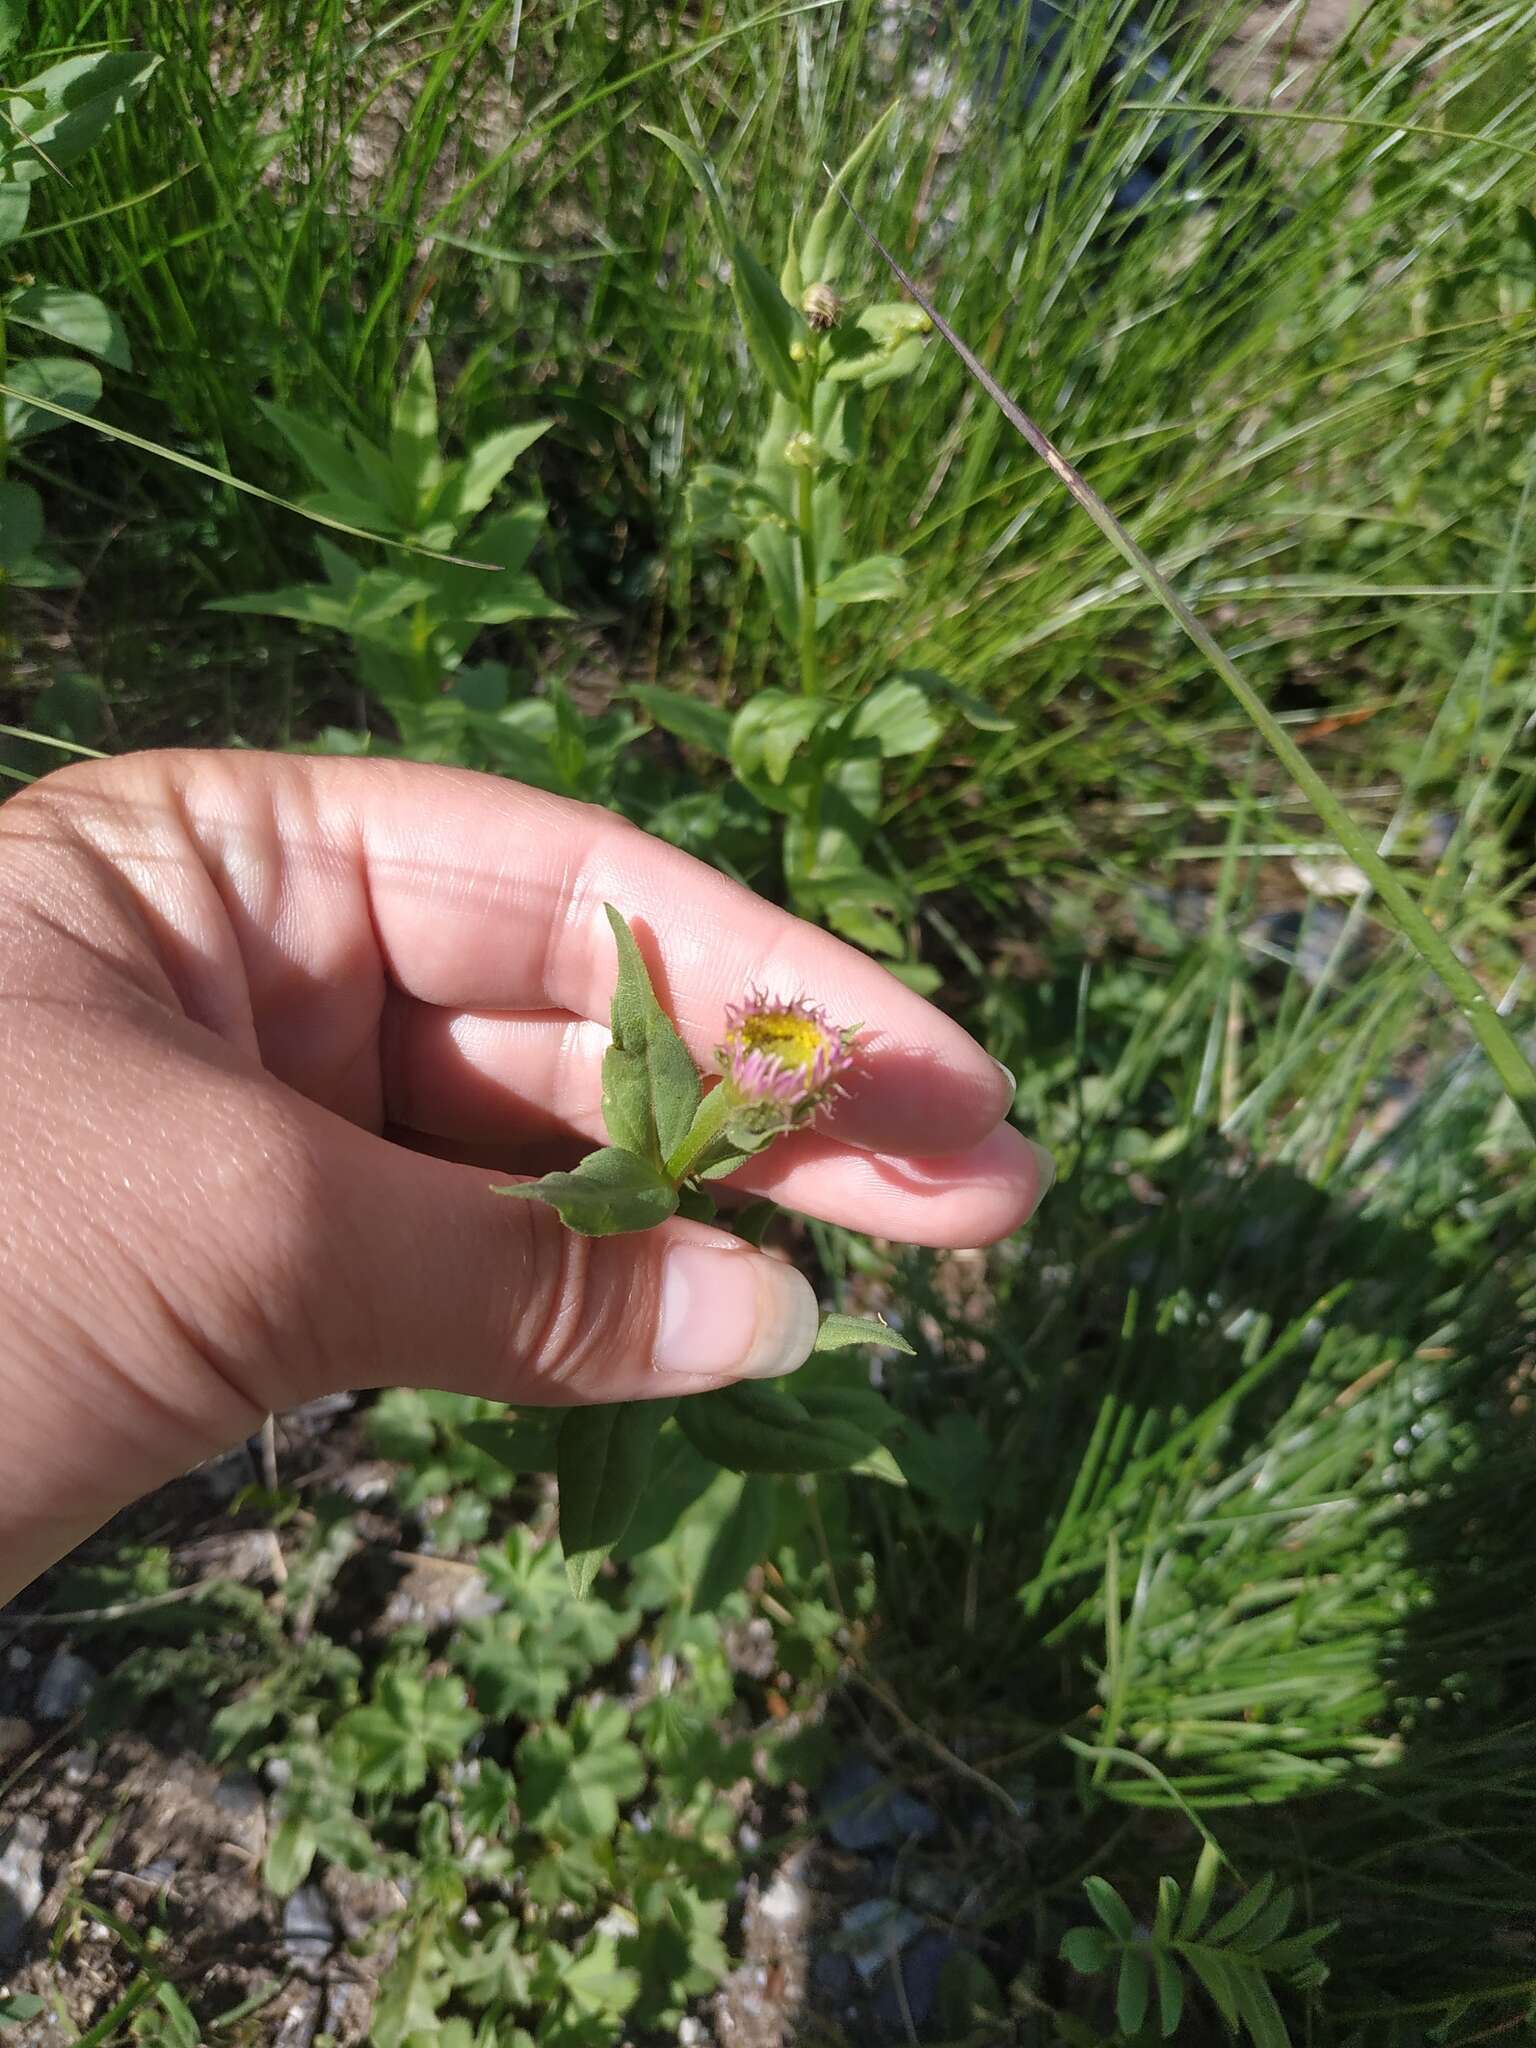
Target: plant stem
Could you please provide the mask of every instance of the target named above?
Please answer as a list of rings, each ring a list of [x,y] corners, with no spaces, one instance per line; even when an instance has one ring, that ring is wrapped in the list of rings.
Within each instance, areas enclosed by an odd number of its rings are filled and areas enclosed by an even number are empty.
[[[700,1162],[722,1134],[732,1106],[726,1087],[718,1083],[702,1100],[687,1133],[674,1153],[665,1163],[665,1174],[676,1186],[697,1169]]]
[[[817,638],[817,608],[818,574],[815,526],[815,471],[808,467],[797,471],[797,517],[801,571],[799,646],[801,688],[806,695],[815,696],[820,693],[819,654]],[[816,350],[805,362],[800,405],[800,428],[807,437],[814,434],[814,402],[817,378]]]

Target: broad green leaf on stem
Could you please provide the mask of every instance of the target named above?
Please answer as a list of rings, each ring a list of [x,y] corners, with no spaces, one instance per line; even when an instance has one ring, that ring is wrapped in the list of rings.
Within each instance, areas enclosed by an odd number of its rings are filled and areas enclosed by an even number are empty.
[[[1181,1975],[1170,1959],[1161,1949],[1154,1947],[1150,1955],[1157,1984],[1160,2028],[1163,2039],[1168,2040],[1176,2036],[1183,2009],[1184,1987]]]
[[[894,758],[923,751],[943,737],[944,722],[927,693],[910,681],[889,679],[860,700],[847,723],[847,731],[855,738],[875,741],[883,758]]]
[[[885,1323],[877,1319],[834,1314],[823,1317],[813,1347],[813,1353],[829,1352],[855,1346],[872,1345],[914,1356],[913,1347]]]
[[[39,357],[16,365],[10,370],[9,383],[13,391],[22,395],[6,397],[4,414],[6,437],[12,445],[54,430],[63,424],[58,415],[25,402],[34,395],[85,414],[99,402],[103,388],[100,373],[90,364],[68,357]]]
[[[937,671],[919,668],[897,670],[891,680],[909,683],[925,692],[929,697],[949,704],[976,730],[991,732],[1007,732],[1015,729],[1015,721],[996,710],[982,699],[964,690]]]
[[[434,363],[428,346],[424,341],[415,353],[400,390],[391,417],[390,459],[404,487],[405,494],[413,503],[419,518],[442,477],[443,466],[439,448],[439,425]]]
[[[865,558],[848,566],[817,586],[818,607],[826,607],[828,614],[840,606],[857,603],[888,601],[900,595],[905,587],[905,568],[900,558],[888,555],[878,555]]]
[[[50,334],[51,338],[93,354],[117,368],[131,369],[131,359],[125,331],[119,318],[93,295],[48,285],[36,284],[9,293],[4,303],[7,320]]]
[[[784,1391],[745,1381],[729,1388],[681,1400],[676,1411],[678,1423],[698,1451],[729,1469],[745,1473],[802,1474],[849,1469],[880,1448],[879,1437],[859,1423],[825,1410],[814,1417],[810,1405]]]
[[[1113,1886],[1100,1876],[1091,1876],[1083,1880],[1083,1888],[1096,1914],[1118,1941],[1129,1942],[1135,1938],[1135,1922],[1128,1907]]]
[[[31,188],[28,183],[8,178],[0,182],[0,248],[16,241],[25,231],[30,206]]]
[[[1108,1935],[1098,1928],[1078,1925],[1066,1931],[1062,1938],[1059,1954],[1080,1974],[1093,1975],[1105,1969],[1118,1951]]]
[[[676,1213],[677,1195],[668,1179],[646,1159],[623,1149],[612,1148],[588,1154],[572,1172],[553,1172],[532,1183],[497,1187],[494,1191],[505,1196],[542,1201],[555,1208],[565,1225],[580,1235],[602,1236],[652,1228]]]
[[[801,603],[796,545],[793,536],[776,522],[765,521],[753,527],[745,542],[747,550],[762,571],[775,621],[786,642],[792,646],[797,643]]]
[[[316,584],[291,586],[272,591],[210,601],[204,608],[210,611],[234,614],[280,617],[346,632],[351,630],[354,615],[351,598],[341,597],[327,587]]]
[[[381,501],[378,489],[379,479],[343,437],[286,408],[269,401],[256,400],[257,409],[273,425],[324,489],[339,497],[355,499],[373,507],[373,521],[352,521],[359,524],[382,523],[397,525],[395,508]]]
[[[44,522],[41,501],[36,491],[28,485],[7,481],[0,484],[0,568],[9,573],[31,558],[42,538]]]
[[[62,169],[94,147],[113,120],[140,94],[161,61],[158,56],[109,51],[67,59],[18,85],[5,110],[13,137],[18,131],[34,146],[13,159],[10,175],[34,181],[52,169]]]
[[[789,348],[804,335],[803,321],[785,298],[767,269],[735,232],[731,224],[712,167],[692,144],[664,129],[641,124],[678,157],[706,201],[732,267],[732,292],[748,345],[762,373],[774,389],[790,400],[798,398],[800,378]]]
[[[826,716],[826,706],[819,700],[772,690],[759,691],[735,716],[731,730],[729,758],[745,785],[776,809],[788,808],[782,790],[795,757]]]
[[[572,1409],[563,1418],[558,1441],[559,1533],[569,1581],[577,1597],[586,1598],[604,1559],[625,1534],[648,1482],[657,1436],[675,1404],[665,1401],[641,1401]]]
[[[926,353],[923,341],[914,335],[881,352],[874,363],[864,367],[858,379],[859,388],[868,393],[911,374],[922,364]]]
[[[1138,2035],[1146,2016],[1151,1996],[1152,1976],[1146,1955],[1139,1949],[1128,1947],[1122,1951],[1116,1994],[1116,2022],[1121,2033],[1128,2038]]]
[[[732,722],[730,713],[696,696],[659,686],[637,685],[627,693],[643,706],[658,726],[719,759],[729,759]]]
[[[728,1596],[739,1588],[749,1572],[766,1556],[773,1539],[778,1510],[778,1486],[772,1477],[753,1473],[743,1477],[736,1502],[715,1533],[690,1602],[694,1613],[712,1613]]]
[[[857,199],[867,176],[869,162],[902,105],[898,99],[885,110],[846,160],[800,243],[799,270],[805,286],[815,283],[834,284],[841,278],[853,229],[842,194]]]
[[[672,1156],[687,1134],[699,1103],[700,1079],[697,1067],[657,999],[642,955],[625,920],[611,904],[604,907],[617,945],[618,969],[610,1015],[612,1043],[603,1061],[603,1115],[611,1140],[644,1160],[655,1162],[652,1170],[660,1185],[675,1199],[670,1182],[656,1170]]]
[[[457,527],[484,509],[519,457],[553,424],[550,420],[539,420],[526,425],[504,429],[480,441],[461,462],[450,469],[438,505],[439,514]]]

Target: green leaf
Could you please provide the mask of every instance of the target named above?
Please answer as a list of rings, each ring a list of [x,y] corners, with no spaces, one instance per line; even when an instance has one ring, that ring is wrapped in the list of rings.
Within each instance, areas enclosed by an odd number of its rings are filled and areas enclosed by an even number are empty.
[[[40,357],[18,364],[11,370],[8,381],[15,391],[40,397],[82,413],[89,412],[100,400],[102,389],[101,375],[92,365],[70,357]],[[6,436],[13,445],[58,428],[67,423],[44,410],[27,405],[24,398],[6,397],[4,415]]]
[[[28,183],[8,179],[0,183],[0,248],[14,243],[25,231],[30,205],[31,187]]]
[[[1178,1930],[1178,1940],[1191,1941],[1199,1932],[1209,1912],[1223,1859],[1220,1851],[1211,1840],[1207,1840],[1202,1848]]]
[[[743,243],[732,227],[712,167],[693,145],[662,128],[641,124],[679,159],[706,201],[732,267],[731,290],[750,351],[771,387],[790,400],[798,398],[800,378],[790,353],[791,343],[804,335],[803,323],[757,256]]]
[[[875,555],[851,564],[818,586],[818,605],[832,609],[849,604],[890,600],[901,594],[905,586],[905,568],[901,558],[889,555]]]
[[[898,99],[883,112],[846,160],[811,223],[800,246],[799,270],[804,283],[837,284],[845,267],[847,250],[856,227],[844,199],[858,202],[870,161],[902,103]]]
[[[517,1745],[516,1764],[520,1809],[525,1823],[545,1831],[561,1829],[578,1838],[609,1838],[618,1825],[620,1805],[638,1796],[646,1781],[646,1768],[640,1748],[628,1738],[629,1713],[618,1701],[609,1700],[599,1703],[581,1702],[572,1711],[568,1723],[533,1730]]]
[[[556,1209],[566,1227],[584,1236],[602,1236],[652,1228],[676,1213],[677,1197],[671,1182],[648,1161],[622,1148],[611,1148],[588,1154],[572,1172],[553,1172],[532,1183],[497,1187],[492,1191],[506,1196],[543,1201]]]
[[[750,1474],[743,1479],[737,1499],[715,1533],[690,1602],[693,1613],[710,1614],[741,1585],[749,1572],[766,1556],[773,1539],[778,1509],[778,1486],[772,1477]]]
[[[272,424],[319,483],[330,493],[374,507],[374,520],[392,529],[400,524],[394,510],[382,503],[376,477],[342,437],[273,402],[257,399],[257,410]]]
[[[1182,2013],[1184,1994],[1183,1980],[1167,1954],[1158,1948],[1154,1948],[1151,1957],[1158,1993],[1160,2030],[1164,2040],[1175,2037]]]
[[[420,1789],[434,1766],[452,1765],[481,1726],[481,1717],[468,1707],[466,1690],[460,1678],[444,1675],[424,1676],[420,1671],[389,1663],[379,1670],[370,1703],[349,1710],[337,1723],[336,1734],[351,1762],[357,1785],[366,1792],[410,1794]]]
[[[125,371],[132,367],[126,333],[118,317],[93,295],[48,285],[36,284],[11,292],[4,301],[8,320],[46,333],[58,341],[77,347]]]
[[[731,726],[730,759],[740,779],[763,801],[780,810],[789,807],[782,792],[795,756],[817,729],[825,716],[825,707],[820,701],[775,690],[761,690],[737,713]]]
[[[16,2024],[35,2018],[45,2010],[45,2001],[35,1993],[19,1993],[0,1999],[0,2024]]]
[[[43,511],[38,493],[29,485],[7,481],[0,484],[0,569],[10,572],[32,556],[43,536]]]
[[[554,424],[549,420],[540,420],[526,425],[506,428],[478,442],[461,463],[451,469],[437,509],[456,527],[483,510],[521,455]]]
[[[1108,1967],[1118,1951],[1111,1939],[1100,1929],[1086,1926],[1078,1926],[1065,1931],[1060,1946],[1060,1954],[1075,1970],[1084,1975],[1095,1975]]]
[[[923,751],[943,737],[944,723],[925,692],[910,682],[893,679],[885,681],[858,702],[847,729],[854,738],[874,740],[883,758],[894,758]]]
[[[657,725],[720,759],[729,759],[732,722],[730,714],[696,696],[663,687],[640,685],[631,688],[628,694],[643,706]]]
[[[991,732],[1007,732],[1015,729],[1015,721],[996,711],[982,699],[964,690],[937,671],[924,668],[911,668],[896,671],[893,680],[910,683],[931,697],[951,705],[974,729]]]
[[[1146,1956],[1137,1948],[1128,1948],[1122,1951],[1116,1996],[1116,2024],[1123,2035],[1132,2036],[1138,2033],[1146,2017],[1151,1995],[1152,1975]]]
[[[915,1356],[913,1347],[883,1321],[876,1318],[864,1318],[830,1313],[821,1321],[812,1352],[828,1352],[861,1345],[873,1345]]]
[[[800,608],[799,572],[794,539],[779,523],[765,521],[752,528],[744,544],[762,572],[775,622],[787,643],[794,647],[798,637]]]
[[[62,169],[94,147],[110,124],[140,94],[160,62],[159,56],[109,51],[69,58],[21,84],[6,108],[10,128],[29,140],[37,150],[12,161],[11,175],[34,180],[53,169]]]
[[[563,1420],[558,1441],[559,1531],[569,1581],[578,1598],[586,1598],[606,1556],[625,1534],[648,1481],[657,1437],[675,1404],[667,1401],[641,1401],[569,1410]]]
[[[699,1103],[700,1077],[692,1057],[656,997],[646,965],[627,923],[613,905],[604,905],[618,953],[618,969],[610,1016],[612,1043],[603,1061],[603,1113],[606,1128],[613,1143],[661,1167],[685,1139]],[[662,1184],[671,1193],[670,1183],[662,1176]]]
[[[1181,1948],[1181,1953],[1212,1999],[1229,2027],[1235,2031],[1239,2021],[1238,2001],[1234,1969],[1220,1952],[1192,1944]]]
[[[392,411],[390,450],[391,460],[420,519],[442,476],[443,468],[439,447],[439,426],[434,363],[428,346],[424,341],[415,352]]]
[[[28,0],[0,0],[0,59],[7,58],[21,39],[27,28]],[[4,2009],[0,2006],[0,2017],[4,2017]],[[37,2007],[41,2010],[41,2000]]]
[[[1165,1944],[1173,1938],[1178,1916],[1181,1899],[1180,1887],[1175,1879],[1164,1874],[1158,1881],[1158,1900],[1153,1937],[1156,1943]]]
[[[1129,1908],[1114,1887],[1101,1877],[1091,1876],[1083,1879],[1083,1888],[1095,1912],[1112,1934],[1122,1943],[1134,1941],[1135,1936],[1135,1923]]]
[[[746,1473],[793,1475],[850,1469],[880,1448],[879,1435],[859,1420],[851,1420],[832,1406],[813,1417],[809,1402],[759,1383],[743,1382],[720,1390],[683,1399],[676,1410],[678,1425],[700,1453],[728,1469]]]
[[[1255,1884],[1208,1930],[1205,1939],[1213,1945],[1227,1944],[1251,1922],[1269,1900],[1275,1885],[1274,1872],[1266,1871]]]
[[[1261,1974],[1233,1967],[1233,1987],[1240,2014],[1257,2048],[1290,2048],[1290,2038],[1271,1988]]]
[[[301,1816],[289,1816],[280,1821],[270,1837],[262,1872],[266,1886],[279,1897],[286,1898],[303,1884],[309,1875],[318,1847],[308,1819]]]

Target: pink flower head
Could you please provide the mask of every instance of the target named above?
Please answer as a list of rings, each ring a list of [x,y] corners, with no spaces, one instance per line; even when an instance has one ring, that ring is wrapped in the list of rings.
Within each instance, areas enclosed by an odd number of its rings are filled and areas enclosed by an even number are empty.
[[[824,1010],[802,998],[774,1001],[761,991],[751,991],[746,1002],[727,1010],[727,1033],[715,1055],[728,1088],[742,1108],[776,1111],[788,1125],[842,1092],[841,1079],[854,1064],[855,1031],[833,1028]]]

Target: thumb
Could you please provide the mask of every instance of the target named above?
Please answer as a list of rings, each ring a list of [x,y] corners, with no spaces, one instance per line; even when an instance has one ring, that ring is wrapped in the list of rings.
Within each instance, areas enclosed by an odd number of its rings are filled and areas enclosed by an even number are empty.
[[[794,1371],[810,1353],[820,1318],[815,1293],[801,1273],[716,1229],[678,1219],[646,1231],[594,1239],[571,1233],[542,1202],[496,1200],[491,1173],[409,1151],[353,1129],[333,1126],[313,1213],[325,1221],[310,1240],[316,1255],[302,1323],[317,1334],[309,1367],[322,1392],[348,1385],[423,1384],[517,1403],[567,1405],[672,1396]]]

